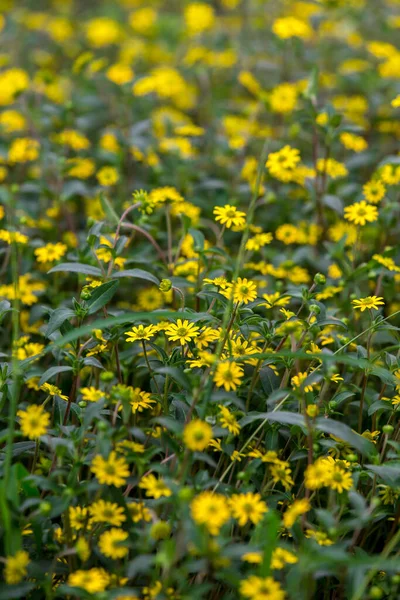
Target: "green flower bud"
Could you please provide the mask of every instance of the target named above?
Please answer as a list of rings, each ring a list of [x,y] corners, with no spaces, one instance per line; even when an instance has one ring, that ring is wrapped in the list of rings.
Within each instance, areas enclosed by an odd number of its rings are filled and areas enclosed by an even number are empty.
[[[346,459],[350,462],[357,462],[358,458],[358,456],[354,453],[349,453],[346,457]]]
[[[178,495],[179,499],[186,502],[190,501],[193,497],[194,493],[192,489],[188,487],[184,487],[179,491]]]
[[[321,310],[319,306],[314,304],[311,304],[309,307],[310,312],[316,314],[316,315],[320,314]]]
[[[171,527],[167,522],[163,521],[159,521],[155,523],[151,526],[150,532],[150,536],[155,540],[160,540],[165,539],[170,535],[171,531]]]
[[[108,424],[107,423],[103,421],[99,421],[97,425],[99,431],[106,432],[108,428]]]
[[[394,429],[395,428],[391,425],[389,424],[385,425],[382,428],[383,433],[388,434],[386,435],[391,435],[393,433]]]
[[[83,288],[80,295],[81,299],[86,300],[90,299],[91,295],[91,291],[89,289],[85,288]]]
[[[317,273],[314,277],[314,283],[318,285],[325,285],[326,281],[326,276],[320,273]]]
[[[85,401],[81,400],[83,401],[78,402],[78,406],[81,408],[85,408],[87,405],[86,401]]]
[[[160,291],[165,293],[170,291],[172,287],[172,282],[168,279],[162,279],[160,284],[159,289]]]
[[[101,381],[105,382],[109,382],[113,380],[114,378],[114,373],[111,371],[105,371],[101,373],[100,376]]]
[[[369,592],[369,598],[373,599],[374,600],[378,600],[382,598],[384,594],[383,589],[377,586],[372,586]]]
[[[50,502],[48,502],[44,501],[46,502],[41,502],[39,506],[39,510],[42,515],[47,516],[49,515],[52,509],[52,506]]]

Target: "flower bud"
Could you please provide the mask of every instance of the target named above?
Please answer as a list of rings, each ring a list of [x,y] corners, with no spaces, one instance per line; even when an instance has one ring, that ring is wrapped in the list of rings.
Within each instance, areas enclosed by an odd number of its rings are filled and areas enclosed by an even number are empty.
[[[160,291],[165,293],[170,291],[172,287],[172,282],[168,279],[162,279],[160,283],[159,289]]]
[[[155,523],[151,526],[150,532],[150,536],[155,540],[160,540],[165,539],[170,535],[171,531],[171,527],[167,522],[163,521],[159,521]]]
[[[386,435],[391,435],[393,433],[394,429],[395,428],[391,425],[389,424],[385,425],[382,428],[383,433],[388,434]]]
[[[100,376],[101,381],[105,382],[109,382],[113,380],[114,376],[114,373],[111,371],[105,371],[101,373]]]
[[[325,285],[326,281],[326,276],[320,273],[317,273],[314,277],[314,283],[318,285]]]

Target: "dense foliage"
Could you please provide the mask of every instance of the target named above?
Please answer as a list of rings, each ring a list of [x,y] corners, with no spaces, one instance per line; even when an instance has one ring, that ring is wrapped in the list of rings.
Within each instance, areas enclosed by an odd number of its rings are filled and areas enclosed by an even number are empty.
[[[173,0],[35,1],[0,0],[0,440],[0,572],[0,599],[234,600],[393,599],[400,598],[400,301],[399,119],[400,99],[400,0],[223,0],[191,2]]]

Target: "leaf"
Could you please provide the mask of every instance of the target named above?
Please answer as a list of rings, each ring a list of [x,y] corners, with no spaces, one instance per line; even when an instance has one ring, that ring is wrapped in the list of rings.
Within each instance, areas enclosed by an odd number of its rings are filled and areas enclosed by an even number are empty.
[[[127,270],[117,271],[112,274],[112,278],[116,278],[129,277],[134,278],[151,281],[153,283],[158,286],[160,282],[158,278],[152,274],[144,270],[137,268]]]
[[[100,268],[85,264],[76,262],[77,263],[62,263],[55,266],[46,273],[49,274],[56,272],[68,272],[79,273],[93,276],[98,277],[102,277],[102,273]]]
[[[365,467],[380,477],[387,485],[394,486],[398,486],[400,483],[400,463],[391,463],[387,465],[373,465],[369,464],[365,465]]]
[[[88,314],[90,315],[96,312],[108,303],[112,298],[116,292],[119,286],[119,281],[110,281],[99,286],[93,291],[90,298],[87,302],[89,307]]]
[[[114,223],[118,225],[119,223],[119,218],[117,214],[109,201],[106,197],[104,193],[100,193],[100,198],[101,206],[109,221]]]
[[[205,238],[202,232],[198,230],[191,228],[187,231],[193,239],[194,241],[194,251],[197,252],[202,252],[204,249],[205,242]]]
[[[263,546],[263,561],[259,569],[261,577],[266,577],[270,574],[271,568],[271,562],[272,554],[278,538],[278,529],[280,524],[280,520],[275,511],[270,511],[266,514],[262,523],[264,536],[262,540]]]
[[[154,369],[154,373],[159,374],[163,374],[168,375],[177,383],[183,388],[187,390],[191,390],[191,384],[189,378],[179,369],[175,367],[162,367],[155,370]]]
[[[39,386],[41,386],[55,375],[59,373],[65,372],[72,371],[72,367],[70,366],[54,366],[56,367],[51,367],[44,372],[41,377],[38,383]]]
[[[358,450],[361,454],[366,455],[376,454],[376,450],[374,445],[371,442],[354,431],[346,424],[326,418],[317,418],[315,422],[315,427],[320,431],[333,435],[341,440],[342,440]]]
[[[0,590],[0,600],[9,600],[21,598],[25,599],[28,597],[28,593],[36,586],[32,583],[21,583],[14,585],[9,585]]]
[[[127,571],[126,573],[128,578],[133,579],[137,574],[141,573],[145,573],[149,572],[153,565],[156,557],[154,555],[146,554],[142,554],[136,558],[128,563]]]
[[[75,316],[75,312],[71,309],[65,308],[58,308],[52,312],[50,318],[48,322],[46,331],[45,335],[48,337],[62,326],[65,321]]]
[[[304,416],[298,413],[293,413],[286,411],[273,411],[265,413],[250,413],[242,419],[240,420],[239,424],[243,427],[248,424],[258,420],[263,420],[280,423],[284,424],[295,425],[302,427],[306,427]]]

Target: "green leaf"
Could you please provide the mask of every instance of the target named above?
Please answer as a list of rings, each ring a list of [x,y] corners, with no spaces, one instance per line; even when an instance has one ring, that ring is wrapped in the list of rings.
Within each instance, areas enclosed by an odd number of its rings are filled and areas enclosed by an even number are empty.
[[[365,465],[365,467],[380,477],[387,485],[392,486],[398,486],[400,483],[400,462],[394,462],[387,465],[373,465],[369,464]]]
[[[191,228],[188,231],[189,235],[193,238],[194,242],[194,251],[197,252],[202,252],[204,249],[205,242],[205,238],[202,232],[198,230]]]
[[[272,411],[265,413],[250,413],[242,419],[240,420],[239,424],[243,427],[248,424],[258,420],[263,420],[280,423],[284,424],[295,425],[302,427],[306,427],[305,419],[303,415],[297,413],[293,413],[286,411]]]
[[[119,223],[119,218],[117,214],[109,201],[106,197],[104,193],[102,193],[104,192],[100,193],[100,198],[101,206],[109,221],[114,223],[118,225]]]
[[[44,372],[41,377],[38,384],[40,386],[59,373],[65,372],[72,371],[72,367],[70,366],[54,366],[56,367],[51,367]]]
[[[28,597],[28,593],[36,586],[32,583],[21,583],[14,585],[9,585],[0,590],[0,600],[9,600],[21,598],[25,599]]]
[[[266,577],[270,574],[271,568],[271,562],[272,554],[278,538],[278,531],[280,523],[280,520],[275,511],[269,511],[262,522],[263,536],[262,542],[263,544],[263,561],[259,568],[260,576],[262,577]]]
[[[50,318],[48,322],[47,327],[45,334],[47,338],[48,337],[62,326],[65,321],[75,316],[75,312],[71,309],[65,308],[58,308],[52,312]]]
[[[191,387],[191,383],[189,379],[179,368],[175,367],[170,367],[161,367],[155,370],[154,369],[154,373],[159,374],[163,374],[168,375],[177,383],[183,388],[190,391]]]
[[[59,272],[68,272],[79,273],[96,277],[102,277],[102,273],[100,268],[85,264],[76,262],[77,263],[62,263],[55,266],[47,272],[49,274]]]
[[[315,427],[319,430],[334,436],[347,443],[359,451],[362,455],[369,455],[376,454],[376,448],[371,442],[357,433],[344,423],[325,418],[317,418],[315,422]]]
[[[90,315],[96,312],[108,303],[112,298],[116,292],[119,286],[119,281],[111,281],[101,285],[94,289],[89,300],[88,299],[87,303],[89,307],[88,314]]]
[[[118,278],[127,277],[140,279],[150,281],[158,286],[160,283],[159,279],[152,274],[144,270],[138,268],[126,270],[117,271],[112,274],[112,278]]]

